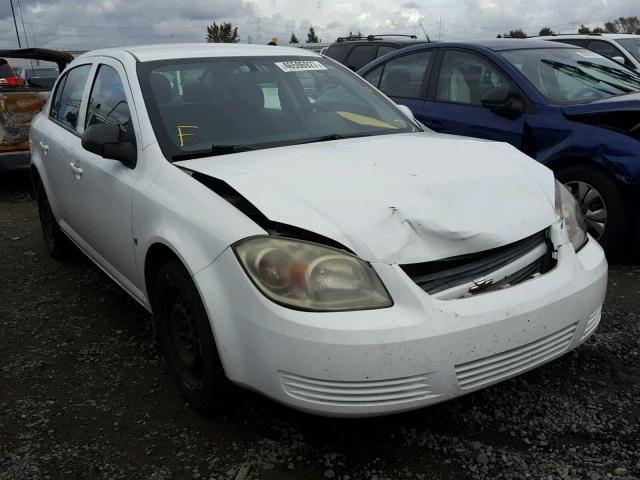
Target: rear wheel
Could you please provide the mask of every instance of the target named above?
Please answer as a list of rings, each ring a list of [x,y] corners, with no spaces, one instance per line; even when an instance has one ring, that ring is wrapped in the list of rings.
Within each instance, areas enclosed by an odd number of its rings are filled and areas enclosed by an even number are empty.
[[[625,206],[623,196],[617,184],[603,172],[585,165],[573,165],[556,171],[556,177],[570,190],[577,200],[586,222],[588,233],[598,241],[610,256],[615,256],[623,252],[628,242],[629,220],[626,215]]]
[[[154,312],[155,329],[161,349],[177,382],[179,389],[188,402],[197,410],[209,411],[224,404],[228,394],[229,388],[217,350],[209,321],[203,304],[194,283],[184,266],[177,260],[173,260],[163,266],[158,274],[155,291]]]
[[[48,250],[50,254],[54,259],[61,260],[68,258],[74,247],[72,243],[60,228],[51,208],[47,195],[41,180],[38,176],[35,180],[34,185],[38,207],[39,217],[44,239]]]

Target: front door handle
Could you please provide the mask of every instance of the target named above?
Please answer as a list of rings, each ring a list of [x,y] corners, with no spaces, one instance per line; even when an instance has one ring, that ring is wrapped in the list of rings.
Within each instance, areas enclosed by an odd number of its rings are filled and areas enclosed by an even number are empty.
[[[73,172],[74,176],[78,179],[82,176],[83,172],[83,169],[78,166],[74,163],[70,163],[69,166],[70,170]]]
[[[40,141],[39,144],[42,150],[45,155],[48,153],[49,148],[48,144],[43,141]]]

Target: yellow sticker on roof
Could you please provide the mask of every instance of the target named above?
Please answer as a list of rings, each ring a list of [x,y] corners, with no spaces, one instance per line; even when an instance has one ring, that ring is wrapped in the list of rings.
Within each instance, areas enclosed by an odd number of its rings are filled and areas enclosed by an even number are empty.
[[[399,128],[392,125],[381,120],[366,116],[350,112],[342,111],[336,111],[336,114],[356,124],[377,127],[382,128],[395,129]]]

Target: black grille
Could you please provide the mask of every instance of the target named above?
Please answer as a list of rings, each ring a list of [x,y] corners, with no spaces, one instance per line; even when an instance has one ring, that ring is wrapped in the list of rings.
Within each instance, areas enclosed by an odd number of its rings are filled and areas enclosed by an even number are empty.
[[[552,247],[544,230],[529,237],[508,245],[485,251],[427,263],[400,265],[405,273],[418,285],[428,293],[433,294],[480,279],[513,262],[541,245],[545,245],[546,253],[521,269],[515,272],[486,288],[483,292],[522,282],[537,274],[542,274],[553,268]]]

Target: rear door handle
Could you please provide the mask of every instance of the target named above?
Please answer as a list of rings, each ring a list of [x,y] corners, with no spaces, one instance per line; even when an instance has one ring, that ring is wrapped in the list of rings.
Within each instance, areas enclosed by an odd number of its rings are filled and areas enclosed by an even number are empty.
[[[83,169],[78,166],[74,163],[70,163],[69,166],[70,169],[73,173],[76,178],[77,178],[81,177],[83,173]]]
[[[41,148],[42,149],[44,154],[47,154],[49,149],[49,148],[48,144],[43,141],[40,141],[39,144]]]

